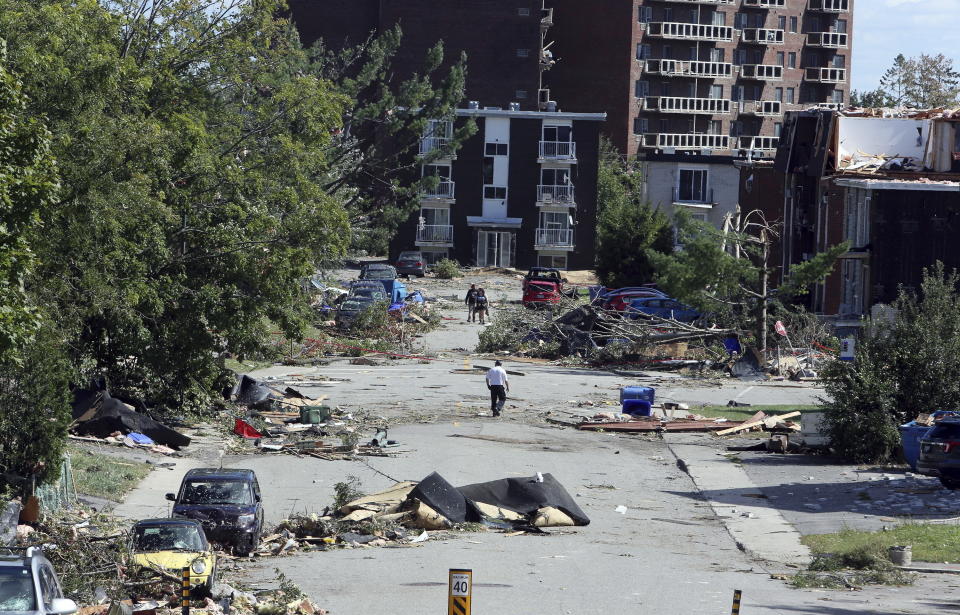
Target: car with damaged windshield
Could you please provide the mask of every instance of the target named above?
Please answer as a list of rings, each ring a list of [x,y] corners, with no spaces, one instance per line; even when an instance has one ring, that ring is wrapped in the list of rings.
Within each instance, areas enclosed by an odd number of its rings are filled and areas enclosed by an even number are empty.
[[[335,322],[337,327],[343,329],[349,329],[356,321],[365,310],[370,309],[379,304],[370,297],[354,296],[348,296],[340,305],[336,313]]]
[[[249,469],[211,468],[199,468],[188,471],[183,479],[178,493],[167,493],[167,499],[174,502],[171,517],[175,519],[191,519],[200,522],[208,540],[232,548],[235,554],[246,556],[251,554],[259,544],[263,526],[263,511],[261,491],[254,471]]]
[[[71,615],[79,609],[73,600],[64,597],[61,585],[52,565],[39,547],[0,547],[0,613],[11,613],[35,615]]]
[[[208,594],[216,578],[217,568],[217,558],[206,537],[204,529],[200,522],[190,519],[166,519],[140,520],[134,526],[131,533],[131,551],[135,565],[145,569],[159,569],[178,576],[184,568],[189,568],[191,575],[191,587],[199,593],[195,593],[198,597]]]
[[[920,451],[916,469],[922,474],[938,477],[942,484],[949,489],[960,489],[960,418],[948,418],[939,420],[920,440]]]

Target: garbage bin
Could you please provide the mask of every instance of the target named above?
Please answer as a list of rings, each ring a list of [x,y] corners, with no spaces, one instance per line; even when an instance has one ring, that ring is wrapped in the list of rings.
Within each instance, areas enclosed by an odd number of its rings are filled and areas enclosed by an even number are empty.
[[[905,460],[915,472],[916,470],[920,452],[920,441],[931,428],[930,426],[917,424],[915,420],[902,425],[899,428],[901,435],[903,453]]]
[[[641,399],[627,399],[622,402],[622,413],[637,416],[652,416],[652,405],[649,401]]]
[[[648,402],[652,405],[654,403],[655,389],[651,387],[639,386],[629,386],[621,388],[620,394],[620,401],[622,405],[625,400],[643,400]]]
[[[328,420],[331,414],[331,410],[329,406],[323,405],[318,406],[305,406],[300,408],[300,423],[307,424],[316,424]]]

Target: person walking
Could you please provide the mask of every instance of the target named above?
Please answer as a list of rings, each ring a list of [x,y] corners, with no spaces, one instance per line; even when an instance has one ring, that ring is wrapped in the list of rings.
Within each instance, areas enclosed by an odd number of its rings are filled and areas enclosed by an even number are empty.
[[[482,288],[478,288],[475,298],[474,314],[479,317],[479,323],[484,324],[485,320],[485,316],[489,314],[488,309],[488,300],[485,294],[485,290]]]
[[[509,390],[509,383],[506,371],[503,369],[501,361],[497,360],[494,367],[487,371],[486,377],[486,381],[491,397],[491,410],[494,417],[499,417],[506,400],[506,394]]]
[[[474,313],[476,295],[477,293],[476,285],[471,283],[470,288],[467,292],[465,300],[466,305],[468,309],[468,322],[474,321],[475,311]]]

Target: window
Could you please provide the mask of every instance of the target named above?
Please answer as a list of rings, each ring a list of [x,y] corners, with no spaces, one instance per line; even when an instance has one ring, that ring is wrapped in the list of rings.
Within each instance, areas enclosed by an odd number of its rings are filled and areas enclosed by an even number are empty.
[[[842,19],[837,19],[832,29],[832,30],[839,33],[847,33],[847,21]]]
[[[777,51],[779,52],[776,52],[776,65],[783,67],[785,64],[785,53],[781,51]]]
[[[749,99],[754,101],[762,99],[763,86],[752,86],[752,98]]]
[[[677,193],[677,200],[683,202],[706,202],[709,198],[707,185],[708,171],[703,169],[679,169],[679,175]]]
[[[651,46],[648,44],[644,44],[638,43],[637,45],[636,58],[642,60],[649,59],[651,56]]]
[[[775,122],[777,123],[774,123],[774,136],[778,137],[778,139],[781,135],[783,125],[779,122]]]
[[[493,184],[494,178],[494,157],[484,157],[482,165],[482,176],[484,185],[488,185]]]
[[[738,65],[747,64],[747,53],[745,49],[735,49],[734,52],[734,64]]]
[[[423,166],[423,177],[438,177],[442,180],[449,180],[451,176],[451,169],[450,165],[440,164],[429,164]]]
[[[450,226],[450,208],[422,208],[421,210],[420,217],[424,225],[432,227],[443,226]]]
[[[709,92],[709,98],[714,99],[723,99],[723,85],[711,85]]]
[[[718,11],[713,11],[711,15],[711,24],[715,26],[726,26],[726,17],[725,13]]]
[[[661,58],[666,59],[673,59],[672,47],[669,45],[663,45],[661,49]]]
[[[507,187],[497,186],[484,186],[484,199],[504,200],[506,199],[507,191]]]
[[[530,9],[525,7],[522,7],[517,9],[517,14],[522,17],[526,17],[530,16]]]
[[[650,90],[649,86],[649,82],[645,80],[637,80],[635,83],[635,96],[638,98],[644,98],[648,96]]]
[[[568,142],[572,141],[572,126],[559,126],[543,125],[543,141],[562,142]]]
[[[650,23],[653,19],[653,11],[652,7],[648,6],[639,6],[638,9],[638,21],[641,23]]]
[[[832,64],[834,68],[845,68],[845,56],[841,55],[835,55],[833,58]]]
[[[760,50],[752,50],[750,54],[752,61],[751,63],[756,64],[762,64],[763,62],[764,52]]]
[[[649,123],[647,118],[636,117],[633,121],[633,130],[634,134],[643,134],[649,132],[648,127]]]
[[[518,58],[528,58],[530,53],[530,50],[526,48],[519,48],[516,50],[516,54]]]
[[[789,52],[788,57],[788,68],[797,68],[797,56],[796,52]]]
[[[709,57],[711,62],[725,62],[725,49],[719,48],[711,48],[710,50]]]
[[[841,90],[836,90],[836,89],[831,92],[831,97],[830,102],[837,103],[844,103],[844,92]]]
[[[821,67],[820,61],[820,57],[818,53],[811,52],[808,57],[808,67]]]
[[[570,228],[570,216],[567,212],[545,211],[540,211],[540,228],[547,229],[561,230]]]
[[[672,83],[665,81],[661,83],[661,96],[670,96],[672,92]]]
[[[570,169],[563,169],[545,168],[541,170],[540,184],[546,186],[565,186],[570,185]]]
[[[692,98],[697,96],[697,91],[696,84],[692,82],[686,84],[686,96]]]
[[[783,99],[784,89],[781,87],[776,87],[775,89],[775,93],[774,100],[783,102]]]
[[[795,87],[789,87],[786,91],[786,102],[789,104],[795,104]]]
[[[438,250],[430,250],[426,248],[422,248],[422,252],[423,260],[426,265],[435,265],[441,260],[448,257],[448,249]]]
[[[734,101],[740,101],[744,100],[744,86],[740,85],[733,85],[731,92],[731,99]]]
[[[699,53],[697,48],[692,46],[689,50],[689,59],[693,61],[695,61],[699,60]]]
[[[782,30],[786,29],[786,16],[779,16],[778,19],[778,29]]]
[[[734,17],[734,27],[737,29],[743,29],[748,27],[748,15],[744,13],[736,13]]]
[[[697,132],[696,127],[696,121],[693,117],[686,120],[687,125],[686,132],[693,133]]]
[[[732,137],[738,137],[742,135],[743,131],[743,121],[738,120],[731,122],[731,126],[730,133]]]
[[[538,267],[544,267],[560,269],[567,269],[567,255],[550,255],[538,254]]]
[[[661,119],[659,124],[661,133],[670,133],[670,119]]]
[[[713,135],[718,135],[723,134],[722,120],[710,120],[708,126],[707,133]]]
[[[665,22],[669,22],[673,21],[673,9],[669,7],[663,8],[663,15],[662,20]]]
[[[507,143],[485,143],[485,156],[507,156],[509,147]]]
[[[528,96],[528,94],[527,90],[516,90],[515,93],[515,98],[519,100],[525,100]]]
[[[791,16],[789,19],[789,31],[792,33],[798,33],[798,16]]]

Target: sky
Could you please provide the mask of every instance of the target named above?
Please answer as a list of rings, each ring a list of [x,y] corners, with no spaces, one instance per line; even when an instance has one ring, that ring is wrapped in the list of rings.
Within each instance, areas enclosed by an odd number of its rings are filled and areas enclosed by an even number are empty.
[[[854,11],[852,74],[852,88],[858,90],[874,90],[879,84],[880,78],[899,52],[908,57],[924,53],[932,55],[942,53],[955,61],[955,68],[960,69],[960,0],[854,0]]]

